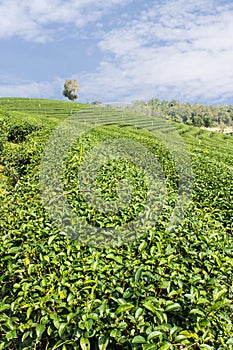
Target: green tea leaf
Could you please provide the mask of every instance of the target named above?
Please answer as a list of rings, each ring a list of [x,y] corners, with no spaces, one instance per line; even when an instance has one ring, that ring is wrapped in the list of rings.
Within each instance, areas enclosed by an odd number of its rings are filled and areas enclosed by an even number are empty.
[[[227,288],[224,288],[218,291],[217,289],[214,293],[213,296],[214,301],[216,301],[222,297],[223,295],[227,293]]]
[[[62,337],[64,333],[65,329],[67,325],[66,323],[62,323],[59,325],[58,332],[59,336]]]
[[[203,344],[199,345],[200,349],[207,350],[211,350],[215,349],[211,346],[207,344]]]
[[[153,331],[155,332],[151,332],[148,337],[147,340],[149,341],[163,334],[161,331]]]
[[[82,336],[80,339],[80,345],[82,350],[90,350],[90,343],[88,339],[88,338]]]
[[[106,350],[109,342],[109,337],[107,335],[103,335],[99,337],[98,340],[98,344],[99,350]]]
[[[40,340],[43,333],[45,329],[45,325],[41,324],[37,324],[36,327],[36,332],[37,340]]]
[[[6,333],[6,338],[8,341],[14,339],[17,335],[17,334],[16,330],[13,330]]]
[[[150,301],[145,301],[147,302],[143,302],[143,306],[147,309],[153,313],[155,313],[157,309],[155,307]]]
[[[170,311],[179,310],[181,307],[182,306],[178,303],[174,303],[169,305],[165,308],[165,311]]]
[[[127,303],[120,305],[116,310],[116,314],[118,315],[119,313],[123,313],[130,310],[134,307],[134,305],[129,303]]]
[[[132,341],[133,344],[141,344],[146,343],[146,339],[143,337],[139,335],[138,335],[134,337]]]

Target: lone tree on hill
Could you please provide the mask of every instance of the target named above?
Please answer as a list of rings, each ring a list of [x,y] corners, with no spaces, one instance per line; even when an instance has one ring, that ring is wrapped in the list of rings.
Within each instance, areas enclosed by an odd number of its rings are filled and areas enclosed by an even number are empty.
[[[69,99],[69,100],[73,101],[77,99],[78,97],[77,92],[79,91],[80,87],[77,80],[66,80],[66,83],[65,81],[64,86],[63,95]]]

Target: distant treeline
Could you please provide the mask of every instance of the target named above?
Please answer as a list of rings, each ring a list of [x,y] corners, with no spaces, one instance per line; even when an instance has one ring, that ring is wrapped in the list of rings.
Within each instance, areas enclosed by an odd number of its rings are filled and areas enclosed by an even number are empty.
[[[227,126],[233,126],[233,105],[225,105],[207,106],[198,104],[182,103],[178,101],[174,100],[168,101],[162,100],[162,101],[157,98],[154,98],[148,101],[142,100],[137,100],[133,102],[133,105],[147,110],[152,113],[158,113],[162,116],[171,120],[175,122],[180,122],[188,125],[199,126],[210,127],[218,125]]]

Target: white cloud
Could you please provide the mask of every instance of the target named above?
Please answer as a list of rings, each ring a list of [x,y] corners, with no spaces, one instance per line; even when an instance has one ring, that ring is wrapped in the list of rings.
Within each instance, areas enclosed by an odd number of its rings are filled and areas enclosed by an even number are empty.
[[[56,79],[52,82],[38,82],[27,80],[24,81],[20,80],[17,81],[15,77],[7,76],[0,76],[0,79],[2,83],[0,86],[0,96],[13,97],[25,97],[48,98],[52,98],[56,95],[58,91],[61,91],[61,79]]]
[[[17,35],[29,40],[44,42],[50,40],[55,33],[52,25],[56,25],[56,31],[65,31],[66,25],[71,25],[77,29],[87,28],[87,35],[90,30],[88,24],[95,22],[97,30],[101,31],[102,38],[97,46],[103,51],[103,58],[95,72],[80,72],[72,77],[80,81],[80,99],[85,101],[90,100],[115,101],[130,102],[134,99],[157,97],[167,99],[175,98],[182,101],[199,102],[219,102],[224,103],[233,97],[233,5],[230,1],[206,0],[182,0],[146,1],[143,10],[133,14],[125,12],[123,16],[118,19],[118,26],[106,32],[101,19],[104,14],[112,13],[116,6],[126,6],[132,1],[122,0],[97,1],[91,0],[30,0],[2,0],[0,4],[0,12],[2,20],[0,24],[0,39]],[[41,83],[25,82],[19,83],[19,89],[21,96],[36,96],[47,97],[59,96],[64,79],[60,78],[50,83]],[[6,85],[0,88],[1,95],[7,95]],[[12,83],[9,87],[9,93],[14,88]]]
[[[130,90],[132,98],[139,96],[146,98],[157,96],[168,99],[176,98],[182,100],[219,101],[223,102],[233,96],[233,70],[232,66],[233,58],[233,6],[225,4],[218,6],[217,0],[200,1],[169,0],[154,4],[152,8],[139,14],[137,19],[127,21],[126,25],[106,33],[98,46],[109,56],[94,77],[90,76],[91,86],[95,86],[95,81],[99,82],[99,75],[106,84],[106,89],[111,90],[111,100],[115,92],[116,99],[120,97],[120,89],[125,88],[125,96]],[[112,76],[112,81],[106,77]]]
[[[52,39],[56,35],[57,31],[63,30],[64,25],[72,25],[80,29],[84,27],[89,23],[98,21],[105,14],[112,10],[115,6],[124,5],[128,2],[125,0],[108,0],[108,3],[103,0],[96,1],[94,0],[42,0],[4,0],[0,2],[0,15],[1,19],[0,24],[0,40],[17,36],[30,41],[41,42],[46,42]]]

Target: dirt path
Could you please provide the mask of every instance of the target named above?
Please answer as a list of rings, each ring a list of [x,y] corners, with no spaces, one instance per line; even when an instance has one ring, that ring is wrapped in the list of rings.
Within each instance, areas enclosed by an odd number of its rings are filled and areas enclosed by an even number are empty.
[[[228,128],[223,129],[219,127],[201,127],[201,129],[204,129],[210,131],[217,132],[221,132],[225,134],[229,133],[233,133],[233,126],[229,126],[231,127],[226,127]]]

